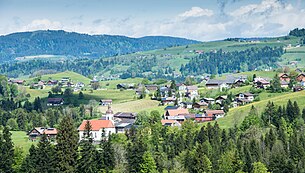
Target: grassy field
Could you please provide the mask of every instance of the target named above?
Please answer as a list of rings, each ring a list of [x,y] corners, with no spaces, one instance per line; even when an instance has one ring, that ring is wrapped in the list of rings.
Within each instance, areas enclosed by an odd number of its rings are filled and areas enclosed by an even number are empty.
[[[136,100],[123,103],[113,104],[112,107],[112,111],[113,109],[114,113],[119,112],[134,112],[147,111],[149,112],[153,110],[157,110],[161,113],[163,114],[164,112],[164,106],[158,106],[159,104],[159,102],[154,100],[144,99],[140,100]],[[98,109],[100,112],[104,113],[107,109],[109,107],[105,106],[99,106]]]
[[[66,72],[62,72],[54,74],[50,74],[41,76],[41,79],[44,80],[50,80],[48,79],[56,80],[60,80],[64,77],[70,77],[71,80],[75,83],[80,82],[84,82],[82,83],[88,84],[90,83],[90,79],[80,74],[70,71],[64,71]],[[30,80],[30,81],[34,79],[32,78],[28,79]]]
[[[33,142],[29,140],[27,134],[26,136],[26,132],[22,131],[11,131],[12,135],[12,139],[15,147],[21,147],[26,155],[26,153],[28,153],[29,149],[33,143],[35,145],[39,142]]]
[[[300,108],[302,110],[305,106],[305,91],[301,91],[303,92],[289,93],[277,93],[272,96],[271,95],[268,99],[268,94],[271,94],[266,92],[267,96],[264,99],[264,101],[261,97],[261,101],[256,102],[243,106],[235,108],[230,109],[229,113],[223,118],[217,120],[221,128],[229,128],[234,126],[234,124],[240,124],[248,113],[252,105],[254,105],[257,109],[259,113],[262,113],[265,108],[268,101],[274,102],[277,105],[286,105],[286,104],[289,99],[292,101],[297,101]]]
[[[141,78],[129,78],[127,79],[112,80],[108,81],[101,81],[100,83],[102,88],[112,89],[116,89],[117,84],[123,83],[126,84],[137,84],[141,83],[143,79]]]

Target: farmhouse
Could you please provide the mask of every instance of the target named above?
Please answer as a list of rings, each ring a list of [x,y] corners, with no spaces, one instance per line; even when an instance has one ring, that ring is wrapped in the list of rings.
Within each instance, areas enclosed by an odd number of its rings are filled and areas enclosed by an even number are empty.
[[[199,93],[198,95],[198,87],[196,86],[186,86],[186,94],[190,99],[194,99],[194,98],[198,97]]]
[[[107,106],[112,104],[112,100],[110,99],[106,100],[100,100],[100,105],[105,106]]]
[[[14,84],[22,85],[27,81],[23,80],[17,80],[19,79],[15,80],[10,80],[7,82]]]
[[[62,98],[48,98],[47,102],[47,106],[59,106],[64,104],[64,99]]]
[[[205,112],[205,116],[208,117],[212,117],[212,120],[216,120],[216,119],[224,117],[225,113],[223,110],[206,110]]]
[[[88,120],[84,120],[81,125],[80,125],[78,129],[79,135],[79,139],[81,140],[84,138],[85,126],[87,122],[88,121],[91,125],[92,129],[91,134],[91,138],[92,136],[93,141],[100,141],[102,140],[102,136],[108,137],[111,134],[116,132],[115,127],[112,121],[110,120]]]
[[[269,79],[265,79],[260,77],[256,78],[255,77],[253,84],[254,82],[254,84],[256,88],[260,88],[265,89],[270,86],[270,80]]]
[[[158,86],[156,85],[145,85],[146,90],[150,93],[152,93],[158,90]]]
[[[177,98],[175,97],[163,97],[165,98],[161,98],[161,102],[163,105],[174,104]]]
[[[225,95],[223,96],[219,96],[215,99],[216,103],[222,104],[227,98],[227,96]]]
[[[173,120],[177,120],[178,122],[182,122],[189,118],[189,114],[190,116],[188,109],[180,108],[178,109],[170,109],[166,111],[164,115],[164,119]]]
[[[174,120],[163,120],[165,119],[161,120],[162,125],[164,126],[168,126],[175,127],[176,126],[177,127],[181,127],[181,125],[178,121]]]
[[[215,103],[215,99],[211,98],[203,98],[199,101],[202,102],[204,102],[208,104],[214,104]]]
[[[47,85],[50,86],[57,85],[58,84],[58,80],[49,80],[48,82],[47,80]]]
[[[289,75],[286,73],[282,73],[278,74],[278,76],[282,82],[283,81],[289,82],[290,80]]]
[[[238,99],[242,99],[240,100],[244,99],[247,100],[251,102],[254,100],[254,94],[248,93],[240,93],[236,95],[237,100]]]
[[[299,82],[303,82],[301,81],[305,82],[305,74],[304,73],[300,73],[297,77],[297,81]]]
[[[34,140],[39,137],[40,137],[44,134],[46,134],[49,140],[50,139],[55,139],[57,134],[57,129],[55,128],[38,127],[37,127],[36,127],[30,131],[29,132],[28,134],[30,139],[33,140]]]
[[[193,107],[195,108],[193,109],[201,110],[206,109],[208,107],[208,103],[204,102],[205,101],[202,101],[194,103]]]

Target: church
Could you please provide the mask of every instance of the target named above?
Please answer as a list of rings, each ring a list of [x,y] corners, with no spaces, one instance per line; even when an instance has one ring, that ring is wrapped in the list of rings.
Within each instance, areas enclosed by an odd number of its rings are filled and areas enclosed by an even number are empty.
[[[103,137],[105,137],[107,138],[110,134],[115,133],[116,133],[116,129],[114,123],[113,112],[111,109],[110,105],[109,105],[107,110],[105,116],[100,119],[96,120],[88,120],[90,123],[92,128],[91,135],[93,141],[101,141]],[[87,120],[84,120],[78,129],[79,135],[79,139],[82,140],[84,136],[85,128],[85,127]]]

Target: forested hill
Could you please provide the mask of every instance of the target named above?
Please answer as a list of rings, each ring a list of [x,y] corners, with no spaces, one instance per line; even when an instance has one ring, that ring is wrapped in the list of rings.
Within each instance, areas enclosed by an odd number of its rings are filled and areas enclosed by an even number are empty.
[[[132,38],[123,36],[105,35],[95,35],[81,34],[73,32],[66,32],[62,30],[55,31],[51,30],[39,31],[15,33],[3,36],[0,36],[0,61],[6,61],[11,60],[17,57],[33,55],[40,55],[44,54],[73,56],[78,57],[91,57],[95,58],[100,57],[107,57],[116,55],[156,49],[199,43],[198,41],[190,40],[182,38],[163,36],[153,36],[138,38]]]

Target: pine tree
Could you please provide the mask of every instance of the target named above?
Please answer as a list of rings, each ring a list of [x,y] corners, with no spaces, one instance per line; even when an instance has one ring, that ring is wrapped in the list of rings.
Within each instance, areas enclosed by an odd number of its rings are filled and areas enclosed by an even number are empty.
[[[140,165],[140,172],[143,173],[157,173],[157,169],[155,161],[150,152],[145,152],[142,158],[143,162]]]
[[[9,131],[8,127],[4,127],[2,136],[0,136],[0,152],[1,150],[0,159],[0,172],[9,173],[13,172],[13,170],[12,166],[14,162],[14,148],[13,143],[11,138],[11,134]]]
[[[44,134],[43,134],[37,147],[36,155],[37,159],[37,161],[35,164],[35,165],[37,172],[42,173],[49,173],[56,172],[55,169],[55,151],[53,147],[47,138],[48,137]]]
[[[29,150],[29,153],[23,161],[22,165],[21,166],[20,172],[25,173],[38,173],[36,168],[36,164],[38,161],[37,154],[37,150],[35,146],[33,145],[32,144]]]
[[[73,124],[73,121],[71,117],[67,116],[65,116],[62,120],[59,125],[57,139],[56,137],[57,143],[56,147],[57,155],[57,160],[56,158],[58,170],[60,172],[68,173],[72,173],[76,172],[76,166],[78,154],[77,152],[78,146],[78,137],[76,129]]]
[[[114,151],[111,141],[111,135],[110,137],[109,135],[108,140],[102,142],[102,155],[104,162],[103,160],[104,164],[104,168],[108,173],[111,170],[113,170],[115,165],[115,158],[114,153],[115,155]]]
[[[93,141],[91,135],[92,128],[91,124],[89,120],[87,120],[85,126],[84,134],[83,135],[84,137],[81,142],[80,146],[81,148],[80,153],[80,157],[77,161],[77,172],[82,173],[84,172],[91,173],[97,172],[98,166],[97,167],[96,152],[97,152],[95,147],[94,147],[92,143]]]

